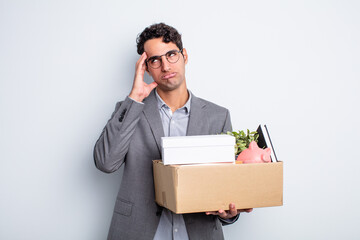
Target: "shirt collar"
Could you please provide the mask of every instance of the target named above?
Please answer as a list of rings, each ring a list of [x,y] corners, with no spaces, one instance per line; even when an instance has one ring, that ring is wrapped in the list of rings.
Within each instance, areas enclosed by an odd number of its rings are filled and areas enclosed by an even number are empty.
[[[163,100],[159,95],[157,91],[157,90],[156,88],[155,92],[157,99],[158,103],[158,107],[159,111],[162,107],[170,108]],[[188,90],[189,96],[188,100],[183,107],[179,108],[180,109],[185,108],[186,112],[188,113],[190,112],[191,102],[192,95],[191,91]]]

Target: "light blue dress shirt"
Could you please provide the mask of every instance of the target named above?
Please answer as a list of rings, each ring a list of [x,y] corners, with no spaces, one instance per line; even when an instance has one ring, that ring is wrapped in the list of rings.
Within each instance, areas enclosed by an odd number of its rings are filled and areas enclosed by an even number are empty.
[[[164,131],[164,136],[168,137],[175,136],[185,136],[187,131],[188,124],[190,113],[191,93],[189,90],[189,99],[183,107],[178,109],[174,112],[166,104],[161,98],[155,90],[158,101],[158,107],[161,118]],[[182,214],[176,214],[165,208],[164,208],[162,212],[158,227],[153,240],[189,240],[188,236],[185,223]]]

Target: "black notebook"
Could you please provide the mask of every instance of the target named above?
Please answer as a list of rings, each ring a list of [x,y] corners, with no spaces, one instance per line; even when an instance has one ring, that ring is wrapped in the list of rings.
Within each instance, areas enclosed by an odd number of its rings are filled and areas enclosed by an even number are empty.
[[[257,131],[259,134],[258,142],[258,146],[261,148],[270,148],[271,150],[271,158],[272,162],[278,162],[275,152],[270,136],[267,126],[265,125],[260,124],[257,130]]]

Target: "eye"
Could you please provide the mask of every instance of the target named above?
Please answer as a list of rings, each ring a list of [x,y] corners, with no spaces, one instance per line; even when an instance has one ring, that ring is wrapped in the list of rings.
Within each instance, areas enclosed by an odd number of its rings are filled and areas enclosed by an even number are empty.
[[[177,54],[177,52],[175,51],[171,51],[167,53],[167,57],[171,57],[169,58],[176,56]]]
[[[149,62],[152,64],[157,62],[160,60],[157,58],[152,58],[148,60],[150,61]]]

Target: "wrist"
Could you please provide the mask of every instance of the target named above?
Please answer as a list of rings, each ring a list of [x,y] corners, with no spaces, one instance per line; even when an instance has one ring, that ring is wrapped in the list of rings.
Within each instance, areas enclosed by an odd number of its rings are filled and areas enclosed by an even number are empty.
[[[132,92],[129,94],[129,96],[130,98],[138,102],[142,102],[144,99],[145,98],[140,95]]]

